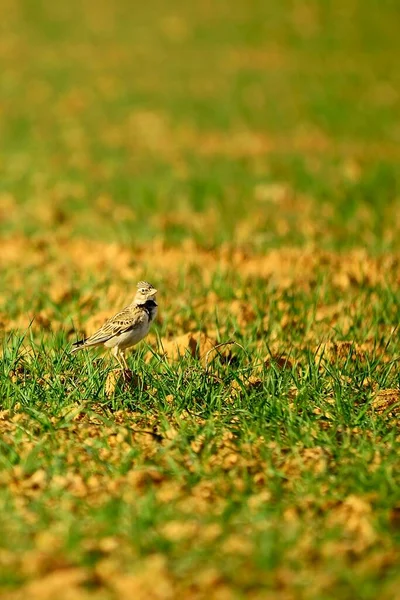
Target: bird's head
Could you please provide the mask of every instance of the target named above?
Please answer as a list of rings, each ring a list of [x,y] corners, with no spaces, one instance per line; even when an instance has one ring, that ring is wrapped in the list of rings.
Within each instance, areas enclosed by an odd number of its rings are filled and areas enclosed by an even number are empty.
[[[144,304],[146,301],[151,299],[154,300],[158,290],[154,286],[148,282],[144,281],[140,281],[137,285],[137,290],[135,298],[135,303],[140,304]]]

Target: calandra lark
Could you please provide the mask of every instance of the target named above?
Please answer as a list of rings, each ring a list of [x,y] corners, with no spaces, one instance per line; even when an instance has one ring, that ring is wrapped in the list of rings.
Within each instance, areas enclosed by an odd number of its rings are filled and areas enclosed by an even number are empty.
[[[151,324],[156,316],[158,306],[155,299],[157,291],[150,283],[141,280],[137,285],[138,290],[132,303],[128,306],[119,312],[113,317],[107,320],[101,328],[88,338],[75,342],[73,346],[72,352],[89,347],[103,345],[108,348],[111,348],[111,352],[124,370],[128,369],[125,354],[126,349],[135,345],[147,335]]]

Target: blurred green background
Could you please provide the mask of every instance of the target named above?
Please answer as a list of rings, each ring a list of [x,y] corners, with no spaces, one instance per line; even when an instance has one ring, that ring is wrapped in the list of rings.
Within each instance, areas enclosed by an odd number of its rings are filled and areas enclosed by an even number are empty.
[[[366,245],[373,251],[399,248],[397,223],[400,145],[398,2],[394,0],[282,0],[273,2],[246,0],[143,2],[93,0],[61,2],[30,0],[0,1],[0,230],[35,235],[78,235],[137,244],[156,237],[175,244],[190,236],[205,247],[229,242],[259,250],[284,244],[319,245],[333,248]]]

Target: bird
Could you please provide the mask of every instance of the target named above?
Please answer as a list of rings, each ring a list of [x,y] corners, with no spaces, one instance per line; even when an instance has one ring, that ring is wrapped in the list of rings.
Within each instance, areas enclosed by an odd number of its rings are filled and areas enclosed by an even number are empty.
[[[72,353],[85,348],[98,346],[102,345],[111,349],[111,353],[116,359],[123,370],[129,370],[125,355],[125,351],[129,348],[135,345],[146,336],[157,314],[158,306],[156,299],[156,295],[158,291],[151,283],[144,281],[137,282],[137,291],[132,303],[127,306],[104,323],[102,327],[89,337],[77,341],[73,344]]]

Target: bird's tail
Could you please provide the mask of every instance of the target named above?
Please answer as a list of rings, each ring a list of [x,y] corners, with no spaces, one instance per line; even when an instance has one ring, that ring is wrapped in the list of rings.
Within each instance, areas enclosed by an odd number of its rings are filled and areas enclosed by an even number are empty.
[[[72,344],[71,354],[81,349],[85,346],[86,340],[87,339],[82,339]]]

